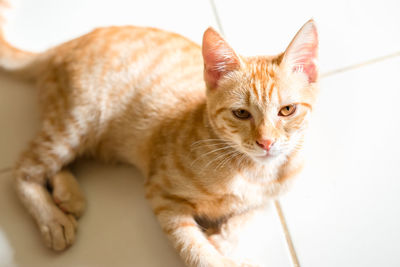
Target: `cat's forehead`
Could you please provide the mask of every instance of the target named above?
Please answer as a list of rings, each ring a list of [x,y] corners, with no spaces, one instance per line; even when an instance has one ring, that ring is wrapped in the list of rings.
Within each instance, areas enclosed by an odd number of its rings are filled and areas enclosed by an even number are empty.
[[[261,80],[268,79],[276,77],[279,67],[280,57],[259,56],[257,57],[250,57],[246,58],[245,63],[245,69],[246,71],[252,78]]]
[[[277,58],[267,57],[256,57],[254,58],[249,58],[246,63],[247,89],[247,96],[251,102],[260,104],[262,106],[269,104],[275,100],[277,94],[279,79],[279,63]]]

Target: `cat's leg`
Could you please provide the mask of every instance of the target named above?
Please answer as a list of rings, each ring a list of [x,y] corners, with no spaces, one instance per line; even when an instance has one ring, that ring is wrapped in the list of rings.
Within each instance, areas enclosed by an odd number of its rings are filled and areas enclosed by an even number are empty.
[[[46,121],[45,122],[42,130],[31,143],[29,147],[21,156],[15,168],[15,183],[17,193],[22,202],[36,222],[39,228],[47,246],[58,251],[63,250],[68,247],[74,242],[77,225],[75,217],[71,214],[80,215],[82,208],[75,206],[68,202],[63,193],[71,189],[70,192],[74,192],[74,200],[79,194],[76,186],[69,175],[63,172],[59,173],[63,166],[67,164],[73,160],[77,154],[77,150],[81,145],[79,140],[84,139],[78,130],[73,128],[73,124],[65,123],[64,128]],[[67,210],[73,206],[72,214],[64,212],[54,202],[53,197],[60,200],[60,204]],[[53,184],[54,192],[54,197],[48,190],[48,186]],[[53,178],[49,182],[49,176]]]
[[[65,169],[64,169],[49,178],[49,181],[52,189],[51,193],[54,201],[60,209],[66,213],[71,214],[78,218],[82,215],[85,209],[86,203],[85,198],[77,180],[71,172]]]
[[[248,266],[243,264],[239,264],[224,256],[211,244],[202,230],[196,222],[194,218],[194,207],[190,202],[182,198],[165,194],[160,190],[158,185],[147,186],[146,197],[150,200],[153,210],[159,221],[164,232],[166,233],[183,260],[188,266],[199,267],[227,267]]]

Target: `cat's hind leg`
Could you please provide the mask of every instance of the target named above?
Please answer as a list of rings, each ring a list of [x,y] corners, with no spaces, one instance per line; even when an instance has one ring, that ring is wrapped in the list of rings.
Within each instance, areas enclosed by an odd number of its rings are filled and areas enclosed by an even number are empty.
[[[85,138],[84,132],[78,129],[76,125],[69,120],[59,118],[59,122],[55,123],[54,120],[44,122],[42,130],[31,143],[29,147],[21,156],[15,168],[15,183],[17,193],[23,204],[35,220],[48,247],[58,251],[66,249],[74,242],[77,225],[74,215],[79,216],[83,210],[81,197],[81,193],[71,175],[59,170],[74,159],[78,153],[78,149],[82,147],[82,143]],[[53,187],[53,195],[49,192],[49,188]],[[54,199],[59,202],[57,206]],[[65,211],[59,208],[62,207]]]
[[[60,209],[66,213],[71,214],[78,218],[82,215],[85,209],[86,203],[85,198],[77,180],[71,172],[65,169],[64,169],[49,178],[51,189],[51,193],[54,201]]]

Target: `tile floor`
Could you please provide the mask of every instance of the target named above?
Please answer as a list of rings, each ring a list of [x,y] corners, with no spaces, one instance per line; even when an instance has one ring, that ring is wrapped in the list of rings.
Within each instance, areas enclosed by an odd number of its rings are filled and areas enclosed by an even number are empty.
[[[282,51],[300,26],[311,17],[315,18],[319,26],[321,46],[320,55],[321,70],[325,75],[321,81],[321,92],[308,137],[306,149],[307,164],[292,190],[282,198],[279,206],[271,206],[249,230],[239,249],[258,247],[252,253],[264,266],[341,267],[368,266],[400,267],[400,229],[400,163],[399,150],[400,120],[397,116],[397,102],[400,97],[400,34],[399,1],[351,1],[339,0],[330,3],[315,0],[295,1],[235,1],[223,0],[205,1],[161,0],[135,1],[65,0],[61,1],[41,0],[20,0],[9,19],[5,34],[10,41],[22,48],[38,51],[84,33],[97,26],[130,24],[155,26],[174,31],[200,42],[204,29],[210,25],[222,31],[233,47],[245,55],[270,54]],[[79,162],[73,166],[90,201],[87,212],[81,220],[77,242],[72,248],[61,254],[51,252],[42,245],[38,231],[17,200],[12,190],[10,168],[18,155],[39,127],[35,92],[31,85],[0,75],[0,266],[42,267],[49,266],[112,266],[175,267],[183,265],[162,233],[143,196],[142,178],[134,168],[126,166],[110,166],[91,161]]]

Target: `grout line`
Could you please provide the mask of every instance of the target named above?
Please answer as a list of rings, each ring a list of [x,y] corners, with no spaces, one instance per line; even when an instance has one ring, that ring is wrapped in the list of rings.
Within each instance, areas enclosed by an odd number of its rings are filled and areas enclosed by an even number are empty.
[[[299,261],[293,244],[289,231],[287,226],[286,221],[281,208],[279,200],[274,201],[276,209],[277,210],[280,221],[283,229],[286,241],[291,257],[293,265],[293,267],[300,267]]]
[[[221,35],[224,36],[225,36],[225,33],[219,16],[218,13],[214,0],[210,0],[210,3],[216,20],[218,29]]]
[[[395,57],[400,56],[400,51],[397,51],[397,52],[383,56],[372,59],[356,64],[341,68],[332,70],[322,74],[321,77],[322,78],[350,70],[359,68],[371,64],[386,60]]]
[[[12,167],[4,167],[6,168],[1,168],[0,170],[0,174],[5,173],[12,171]]]

